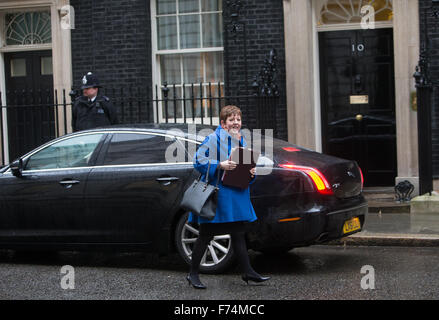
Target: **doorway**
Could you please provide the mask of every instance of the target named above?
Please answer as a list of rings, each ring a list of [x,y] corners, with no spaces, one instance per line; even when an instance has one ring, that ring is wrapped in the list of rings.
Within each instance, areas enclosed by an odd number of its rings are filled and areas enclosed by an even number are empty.
[[[51,50],[43,50],[41,51],[17,52],[4,54],[5,68],[7,114],[9,146],[9,158],[11,161],[28,152],[34,148],[54,138],[55,138],[55,118],[53,84],[53,73],[52,54]]]
[[[322,144],[324,153],[342,158],[355,160],[363,171],[365,186],[394,186],[397,170],[395,103],[395,92],[393,38],[393,29],[389,28],[369,30],[332,31],[319,33],[320,70],[322,120]]]

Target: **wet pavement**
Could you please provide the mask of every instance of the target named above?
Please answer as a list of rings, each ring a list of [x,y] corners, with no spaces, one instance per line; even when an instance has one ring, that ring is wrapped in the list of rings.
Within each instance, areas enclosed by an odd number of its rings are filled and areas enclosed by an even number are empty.
[[[439,212],[421,213],[380,213],[368,213],[366,217],[364,226],[362,231],[333,243],[338,244],[342,243],[351,245],[406,246],[417,246],[415,247],[432,246],[439,247]]]
[[[269,256],[249,250],[252,266],[262,274],[272,278],[263,284],[246,285],[241,279],[239,273],[236,269],[220,275],[200,275],[208,290],[196,290],[189,286],[185,279],[188,268],[177,255],[158,257],[154,255],[134,253],[93,253],[63,252],[52,255],[19,255],[7,253],[0,254],[0,299],[42,299],[81,300],[96,299],[100,300],[139,299],[189,300],[196,301],[200,299],[245,300],[342,299],[439,299],[439,276],[437,271],[439,263],[439,248],[391,247],[374,247],[313,246],[302,248],[296,248],[285,254]],[[73,288],[63,288],[63,279],[68,275],[61,271],[64,265],[73,266],[74,281]]]
[[[363,229],[363,233],[385,233],[392,234],[435,235],[439,236],[439,212],[436,214],[424,214],[416,213],[418,214],[406,213],[368,213]]]

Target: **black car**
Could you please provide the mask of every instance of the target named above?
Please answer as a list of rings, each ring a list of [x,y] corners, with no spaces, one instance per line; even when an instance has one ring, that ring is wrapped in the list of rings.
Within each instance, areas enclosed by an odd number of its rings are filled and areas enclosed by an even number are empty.
[[[178,207],[184,191],[199,174],[194,168],[191,158],[197,147],[214,127],[197,125],[195,133],[185,125],[156,125],[116,126],[78,132],[55,139],[30,152],[0,170],[0,248],[21,249],[70,250],[116,248],[120,250],[153,251],[163,254],[176,251],[188,262],[198,233],[196,225],[187,224],[187,214]],[[248,224],[247,240],[249,248],[263,252],[279,252],[343,237],[362,230],[367,209],[367,204],[362,194],[362,172],[355,162],[328,156],[293,145],[281,140],[273,139],[272,156],[265,151],[263,142],[257,171],[266,175],[258,175],[251,187],[251,199],[259,220]],[[229,234],[214,237],[202,261],[201,270],[205,272],[220,272],[231,265],[234,259]],[[266,142],[265,137],[260,136],[260,140]]]

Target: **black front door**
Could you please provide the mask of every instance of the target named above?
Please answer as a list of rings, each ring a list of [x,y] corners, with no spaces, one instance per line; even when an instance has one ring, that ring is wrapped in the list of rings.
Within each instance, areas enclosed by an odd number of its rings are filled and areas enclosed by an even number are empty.
[[[319,34],[321,83],[322,127],[323,152],[334,156],[357,161],[363,172],[366,186],[389,186],[394,185],[397,170],[396,161],[396,142],[393,37],[393,29],[379,29],[375,30],[362,30],[323,32]]]
[[[52,54],[50,50],[43,51],[20,52],[14,53],[5,53],[6,100],[8,106],[7,111],[9,150],[9,158],[11,161],[15,159],[45,142],[55,138],[55,112],[53,104],[53,85],[52,62]]]

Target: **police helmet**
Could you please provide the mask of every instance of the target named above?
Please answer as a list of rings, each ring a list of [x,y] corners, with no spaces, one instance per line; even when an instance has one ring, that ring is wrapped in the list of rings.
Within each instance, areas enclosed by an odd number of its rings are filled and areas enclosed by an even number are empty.
[[[100,86],[98,78],[92,72],[88,72],[82,79],[82,84],[81,89],[91,88],[93,87],[102,88],[102,86]]]

